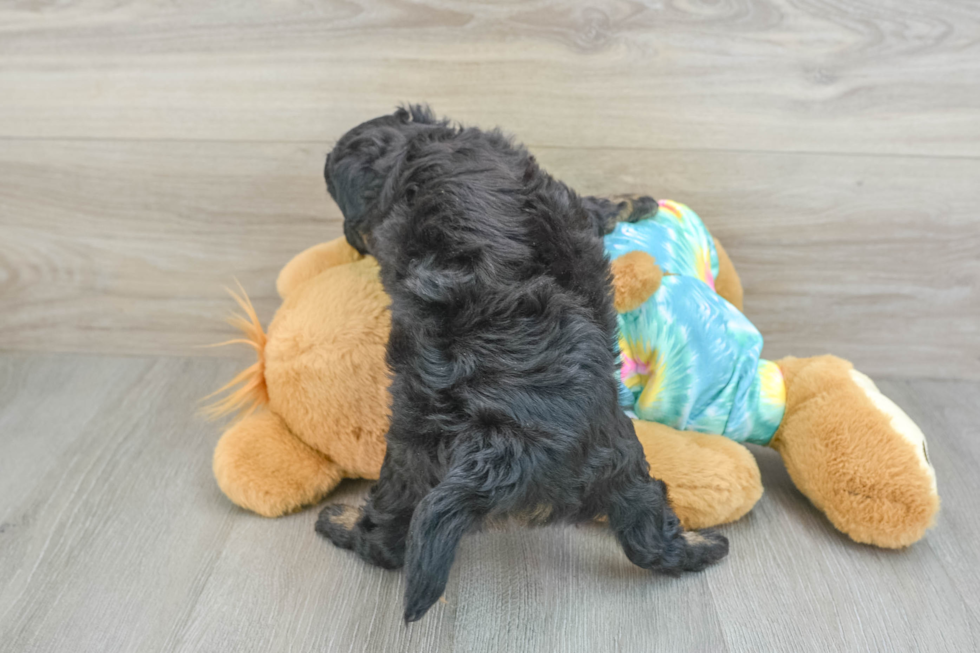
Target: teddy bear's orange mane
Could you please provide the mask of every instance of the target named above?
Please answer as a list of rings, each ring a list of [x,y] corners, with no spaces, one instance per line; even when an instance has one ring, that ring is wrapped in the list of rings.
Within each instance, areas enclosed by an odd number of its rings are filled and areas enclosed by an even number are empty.
[[[226,289],[242,310],[244,315],[235,314],[228,319],[228,323],[241,331],[244,337],[229,340],[211,346],[223,346],[231,344],[245,344],[254,348],[257,356],[256,362],[240,372],[226,384],[203,399],[206,400],[230,390],[229,394],[205,406],[203,411],[209,419],[216,419],[234,413],[238,413],[239,418],[245,418],[259,407],[268,403],[268,392],[265,376],[265,347],[267,338],[256,312],[245,291],[239,282],[239,294],[230,289]]]

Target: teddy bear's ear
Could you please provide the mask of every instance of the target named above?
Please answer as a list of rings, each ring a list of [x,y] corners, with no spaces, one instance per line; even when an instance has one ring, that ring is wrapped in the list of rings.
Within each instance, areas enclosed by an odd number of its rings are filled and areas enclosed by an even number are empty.
[[[348,244],[344,237],[340,237],[334,240],[311,247],[297,255],[281,270],[277,280],[277,290],[281,298],[285,298],[295,288],[329,268],[359,260],[364,257]]]
[[[645,252],[639,251],[632,251],[612,261],[611,268],[613,276],[614,300],[614,306],[618,312],[623,313],[631,311],[637,308],[647,300],[659,288],[663,273],[652,256]]]

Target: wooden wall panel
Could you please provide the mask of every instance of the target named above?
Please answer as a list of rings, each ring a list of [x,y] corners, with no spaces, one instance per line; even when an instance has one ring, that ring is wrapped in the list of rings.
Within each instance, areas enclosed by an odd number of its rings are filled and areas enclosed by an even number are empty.
[[[507,126],[532,145],[930,154],[980,156],[980,50],[980,6],[973,0],[865,0],[843,3],[826,0],[719,0],[715,2],[580,2],[545,0],[497,4],[445,0],[366,2],[357,0],[142,3],[85,0],[42,6],[18,2],[0,9],[0,137],[202,139],[314,142],[335,138],[351,125],[403,101],[427,100],[456,119]]]
[[[110,141],[11,141],[0,153],[0,280],[0,340],[6,348],[117,353],[235,355],[233,350],[199,350],[195,346],[222,339],[229,331],[222,318],[233,306],[222,289],[239,278],[267,319],[277,306],[273,283],[278,270],[298,250],[341,234],[338,208],[328,198],[319,175],[327,144]],[[767,355],[838,353],[876,374],[980,378],[980,230],[974,203],[980,162],[972,159],[765,153],[534,148],[545,167],[586,193],[641,191],[685,201],[698,211],[729,250],[746,285],[746,311],[767,337]]]
[[[716,2],[522,2],[290,0],[274,3],[228,0],[205,3],[80,0],[68,3],[5,3],[0,11],[0,348],[28,350],[227,355],[231,352],[195,349],[226,334],[221,319],[230,306],[220,287],[239,277],[268,319],[276,305],[272,284],[279,267],[305,246],[340,235],[337,210],[327,199],[320,177],[323,154],[344,130],[405,100],[425,99],[456,119],[488,126],[500,124],[529,144],[552,171],[587,192],[641,190],[689,202],[725,241],[746,281],[748,310],[768,338],[767,354],[837,352],[875,373],[980,379],[980,215],[980,5],[970,0],[894,0],[833,3],[826,0],[720,0]]]

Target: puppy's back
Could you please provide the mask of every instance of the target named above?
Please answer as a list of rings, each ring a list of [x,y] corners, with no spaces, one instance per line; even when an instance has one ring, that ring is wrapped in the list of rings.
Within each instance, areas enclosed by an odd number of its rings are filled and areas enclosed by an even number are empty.
[[[437,134],[410,148],[403,173],[407,201],[374,233],[386,288],[392,298],[394,333],[389,346],[390,363],[396,372],[415,378],[439,415],[450,405],[463,417],[487,419],[491,415],[542,431],[572,434],[590,421],[597,405],[615,401],[615,315],[610,298],[608,265],[600,241],[579,199],[567,187],[543,172],[524,148],[513,145],[498,133],[471,129],[441,138]]]

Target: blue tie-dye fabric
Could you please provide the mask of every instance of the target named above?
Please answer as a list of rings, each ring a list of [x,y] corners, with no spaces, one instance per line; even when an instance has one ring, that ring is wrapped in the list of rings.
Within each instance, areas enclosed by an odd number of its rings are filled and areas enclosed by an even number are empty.
[[[620,382],[621,405],[641,419],[659,422],[678,429],[720,434],[740,442],[768,443],[781,421],[785,403],[785,391],[779,366],[760,358],[763,342],[760,332],[738,310],[714,292],[714,279],[718,272],[717,252],[709,233],[696,214],[687,207],[673,202],[661,202],[661,209],[654,217],[632,224],[621,223],[605,240],[605,247],[612,259],[637,249],[651,254],[666,274],[659,289],[637,309],[618,315],[622,368]]]

